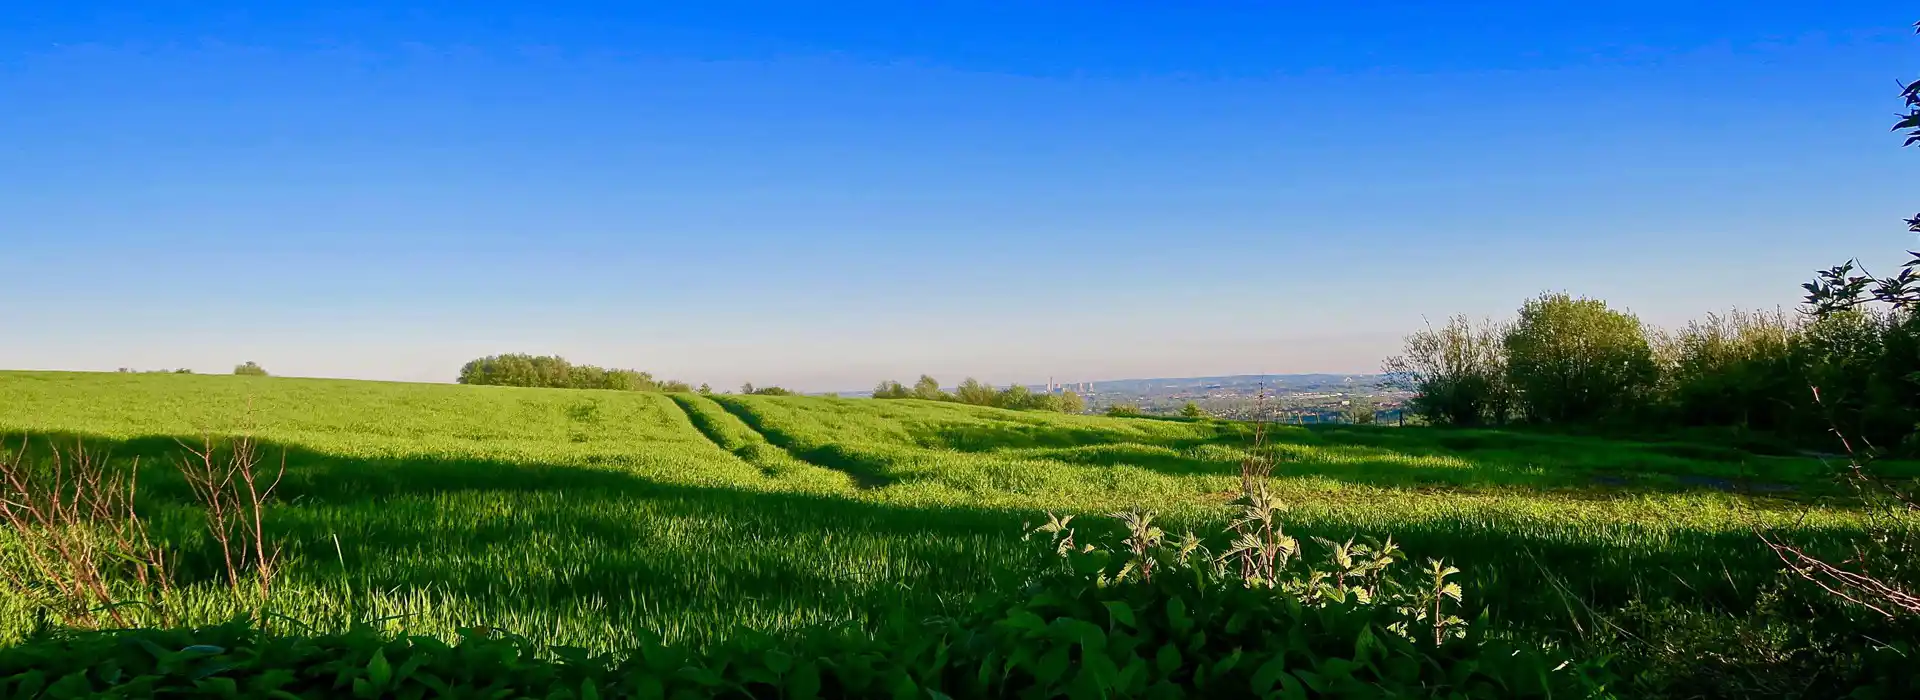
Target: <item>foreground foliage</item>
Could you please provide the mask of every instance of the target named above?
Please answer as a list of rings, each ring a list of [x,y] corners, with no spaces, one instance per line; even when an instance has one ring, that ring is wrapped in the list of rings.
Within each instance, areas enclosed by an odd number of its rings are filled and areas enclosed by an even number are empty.
[[[141,506],[153,540],[177,551],[173,622],[140,607],[116,608],[135,627],[203,626],[264,610],[275,634],[303,633],[282,614],[330,634],[365,619],[381,633],[458,640],[458,630],[482,625],[598,653],[634,649],[656,636],[676,648],[700,649],[755,633],[784,637],[839,624],[870,631],[893,609],[960,620],[980,597],[1011,590],[1050,559],[1008,534],[1047,511],[1082,516],[1146,509],[1162,513],[1158,526],[1213,534],[1242,516],[1230,503],[1250,444],[1245,423],[1028,413],[931,401],[581,391],[217,376],[0,372],[0,433],[41,441],[84,442],[124,469],[139,459]],[[1272,495],[1289,504],[1285,529],[1308,553],[1358,534],[1466,565],[1450,579],[1469,592],[1455,615],[1490,629],[1523,629],[1589,659],[1615,653],[1636,698],[1684,680],[1711,689],[1691,648],[1727,655],[1723,675],[1770,669],[1859,668],[1858,639],[1807,631],[1833,611],[1797,602],[1767,607],[1781,586],[1780,563],[1751,532],[1756,522],[1816,551],[1847,553],[1866,525],[1861,511],[1817,505],[1834,491],[1820,460],[1691,443],[1640,442],[1493,430],[1276,425],[1259,451],[1273,460]],[[266,464],[288,467],[266,524],[268,540],[285,548],[268,600],[235,602],[221,555],[190,487],[173,466],[202,433],[254,435]],[[0,645],[18,642],[42,613],[34,600],[0,592]],[[1776,656],[1731,654],[1766,629]],[[1751,503],[1731,491],[1746,483],[1772,487],[1774,496]],[[1227,553],[1237,535],[1205,543]],[[1913,465],[1887,461],[1885,470],[1912,474]]]
[[[453,645],[432,637],[389,636],[364,625],[333,635],[271,635],[246,619],[194,629],[46,633],[0,653],[0,693],[7,697],[278,697],[813,698],[1030,698],[1607,697],[1604,666],[1572,663],[1536,646],[1501,638],[1444,613],[1462,595],[1449,567],[1433,564],[1424,583],[1403,581],[1394,570],[1400,551],[1391,545],[1328,544],[1324,565],[1299,571],[1284,564],[1251,578],[1228,573],[1241,549],[1215,560],[1191,537],[1170,544],[1146,514],[1128,514],[1128,538],[1117,549],[1075,544],[1065,517],[1042,528],[1064,559],[1012,596],[985,598],[964,615],[919,619],[899,610],[869,631],[847,626],[815,627],[782,637],[743,634],[700,650],[648,638],[632,650],[595,654],[572,648],[543,649],[527,639],[483,629],[465,629]]]

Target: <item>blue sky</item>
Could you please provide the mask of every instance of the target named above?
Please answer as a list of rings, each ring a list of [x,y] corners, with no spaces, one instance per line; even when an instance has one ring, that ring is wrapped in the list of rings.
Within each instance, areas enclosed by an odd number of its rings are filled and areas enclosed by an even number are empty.
[[[251,359],[280,374],[445,382],[471,356],[521,350],[730,386],[743,382],[844,390],[925,372],[999,382],[1306,371],[1371,372],[1424,317],[1505,314],[1542,289],[1598,296],[1664,325],[1722,308],[1790,306],[1809,271],[1855,255],[1887,268],[1911,242],[1898,223],[1920,206],[1910,184],[1920,156],[1890,135],[1897,80],[1920,71],[1910,3],[1634,2],[1601,3],[638,3],[15,3],[0,31],[0,367],[57,369],[184,366],[214,372]]]

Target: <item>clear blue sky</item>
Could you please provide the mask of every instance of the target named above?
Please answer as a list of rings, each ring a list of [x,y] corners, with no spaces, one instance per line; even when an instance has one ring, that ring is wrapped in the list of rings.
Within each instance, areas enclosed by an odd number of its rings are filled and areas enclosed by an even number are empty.
[[[1912,2],[1048,3],[750,3],[718,1],[672,3],[6,3],[0,27],[0,367],[58,369],[185,367],[218,372],[252,359],[281,374],[445,381],[472,356],[520,350],[729,386],[742,382],[844,390],[925,372],[1000,382],[1295,371],[1371,371],[1424,316],[1502,315],[1546,288],[1598,296],[1666,325],[1716,309],[1791,305],[1809,270],[1857,255],[1884,267],[1912,244],[1898,222],[1920,207],[1912,182],[1920,157],[1891,135],[1897,80],[1920,72]]]

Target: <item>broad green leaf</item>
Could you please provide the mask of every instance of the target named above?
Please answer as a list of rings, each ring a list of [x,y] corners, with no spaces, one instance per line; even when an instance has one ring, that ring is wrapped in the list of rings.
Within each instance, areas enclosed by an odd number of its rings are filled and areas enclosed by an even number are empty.
[[[1138,628],[1132,609],[1126,603],[1118,601],[1108,601],[1103,604],[1108,610],[1113,621],[1131,628]]]
[[[1169,627],[1176,633],[1186,633],[1192,626],[1192,621],[1188,616],[1188,612],[1184,601],[1176,596],[1168,600],[1167,607],[1167,615]]]
[[[1156,669],[1165,677],[1174,673],[1179,669],[1183,661],[1181,651],[1172,643],[1170,642],[1161,646],[1156,655],[1155,662]]]
[[[389,687],[393,674],[393,670],[384,653],[384,649],[376,649],[367,665],[368,679],[376,689],[384,689]]]
[[[1069,665],[1069,647],[1062,645],[1057,646],[1040,657],[1033,670],[1035,677],[1044,684],[1051,685],[1061,681]]]
[[[822,681],[818,664],[812,661],[798,664],[785,678],[785,689],[787,697],[795,699],[809,699],[818,697],[821,689]]]
[[[1273,656],[1260,666],[1253,675],[1250,682],[1251,691],[1257,695],[1263,695],[1270,691],[1279,681],[1280,677],[1289,675],[1286,671],[1287,664],[1285,653],[1280,653]]]
[[[56,700],[65,700],[86,697],[91,695],[91,685],[86,676],[85,671],[78,671],[64,676],[47,687],[44,692],[46,697]]]
[[[4,688],[8,685],[12,686],[9,697],[31,698],[37,697],[46,685],[46,676],[42,671],[33,670],[18,674],[6,679],[8,683],[0,684],[0,688]]]
[[[769,670],[778,675],[785,675],[793,666],[793,660],[791,656],[779,650],[769,650],[763,655],[763,660]]]

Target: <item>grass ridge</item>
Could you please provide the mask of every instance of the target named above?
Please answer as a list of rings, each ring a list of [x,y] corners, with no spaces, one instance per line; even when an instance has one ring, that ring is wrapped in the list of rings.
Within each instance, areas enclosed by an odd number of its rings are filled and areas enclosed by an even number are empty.
[[[798,441],[771,426],[744,404],[726,397],[713,397],[713,401],[748,427],[766,439],[769,444],[779,448],[797,459],[820,468],[845,474],[857,488],[864,490],[881,488],[893,484],[895,478],[878,470],[871,464],[846,451],[829,446],[810,449],[802,447]]]
[[[713,416],[707,412],[699,410],[692,402],[698,398],[680,394],[672,394],[668,396],[687,416],[689,421],[699,433],[719,448],[730,453],[760,469],[765,476],[774,477],[778,475],[777,470],[755,458],[762,456],[754,449],[755,445],[751,440],[742,440],[727,434],[716,424]],[[768,443],[764,444],[775,449],[782,449]],[[764,443],[764,437],[755,432],[755,436],[761,437],[761,442]]]

